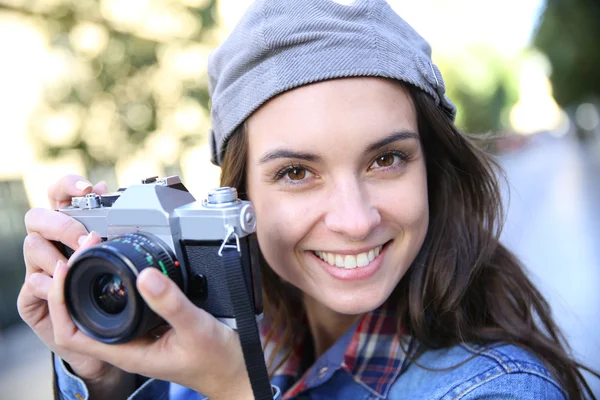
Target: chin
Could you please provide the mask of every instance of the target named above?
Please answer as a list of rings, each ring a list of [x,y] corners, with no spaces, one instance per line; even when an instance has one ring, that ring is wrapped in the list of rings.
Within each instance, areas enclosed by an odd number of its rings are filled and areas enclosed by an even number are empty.
[[[383,294],[380,290],[378,293],[361,295],[353,294],[346,296],[337,296],[334,298],[322,298],[318,300],[335,312],[346,315],[360,315],[374,310],[381,306],[387,300],[388,295],[383,296]]]

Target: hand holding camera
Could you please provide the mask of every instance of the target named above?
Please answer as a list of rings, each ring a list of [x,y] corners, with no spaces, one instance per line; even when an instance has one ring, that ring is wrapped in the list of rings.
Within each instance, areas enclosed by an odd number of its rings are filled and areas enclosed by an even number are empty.
[[[87,244],[88,233],[85,227],[75,219],[48,209],[35,208],[26,213],[25,222],[28,234],[24,242],[24,256],[26,267],[25,281],[18,298],[17,305],[21,317],[34,331],[48,349],[67,362],[75,373],[85,381],[91,393],[101,398],[111,394],[121,393],[134,385],[133,376],[99,359],[84,353],[77,352],[70,348],[57,345],[54,338],[55,323],[50,316],[48,305],[48,297],[53,281],[56,265],[60,262],[64,263],[68,261],[57,249],[51,241],[61,242],[79,252],[99,242],[100,238],[96,234]],[[48,200],[54,210],[70,205],[72,196],[81,196],[93,192],[101,195],[107,191],[106,184],[100,183],[93,186],[82,177],[75,175],[67,175],[48,188]]]
[[[222,269],[214,262],[224,248],[234,246],[238,250],[257,319],[262,313],[260,298],[256,293],[258,275],[255,270],[253,245],[248,235],[254,231],[252,207],[228,191],[217,190],[203,202],[196,202],[178,179],[153,180],[110,194],[74,190],[74,177],[64,178],[52,189],[52,205],[61,211],[33,210],[26,217],[29,235],[25,246],[28,274],[18,302],[21,315],[52,351],[69,363],[76,373],[83,378],[118,376],[118,386],[124,382],[123,371],[178,383],[214,398],[251,398],[252,393],[237,333],[232,328],[231,302],[221,288],[227,288]],[[158,338],[147,333],[163,323],[172,328]],[[82,247],[76,240],[88,231],[95,231]],[[61,241],[66,247],[62,255],[50,241]],[[73,251],[68,266],[61,262],[54,268],[56,260],[62,260]],[[68,206],[65,201],[70,196],[76,196]],[[113,364],[121,375],[113,373]]]

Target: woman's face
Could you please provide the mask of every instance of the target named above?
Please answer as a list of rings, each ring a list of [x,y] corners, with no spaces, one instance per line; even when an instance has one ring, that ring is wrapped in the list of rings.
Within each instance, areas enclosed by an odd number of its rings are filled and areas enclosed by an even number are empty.
[[[424,241],[428,224],[428,205],[425,161],[418,135],[416,112],[406,91],[396,82],[377,78],[349,78],[322,82],[294,89],[272,99],[256,111],[247,121],[249,144],[247,172],[248,193],[257,213],[257,236],[265,259],[278,275],[330,309],[343,314],[355,315],[372,310],[384,302],[412,263]]]

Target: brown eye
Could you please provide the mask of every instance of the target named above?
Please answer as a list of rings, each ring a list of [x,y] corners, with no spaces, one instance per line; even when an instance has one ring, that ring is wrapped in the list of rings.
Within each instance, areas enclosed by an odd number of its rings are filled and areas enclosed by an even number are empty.
[[[295,167],[288,170],[287,175],[290,180],[301,180],[305,179],[306,175],[306,170],[302,168],[299,168]]]
[[[283,183],[294,184],[303,184],[311,180],[313,173],[307,168],[301,165],[288,165],[277,172],[273,179],[276,181],[282,181]]]
[[[408,155],[402,152],[391,152],[378,155],[373,161],[369,168],[371,170],[376,170],[380,169],[386,171],[393,170],[402,166],[408,161],[409,157]]]
[[[378,167],[388,167],[394,164],[395,155],[390,154],[379,156],[375,161]]]

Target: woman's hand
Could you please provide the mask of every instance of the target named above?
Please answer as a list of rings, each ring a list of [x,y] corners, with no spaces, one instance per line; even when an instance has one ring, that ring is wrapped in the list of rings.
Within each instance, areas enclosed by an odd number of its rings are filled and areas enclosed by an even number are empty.
[[[129,372],[177,383],[197,391],[212,399],[236,399],[253,398],[251,389],[237,333],[191,302],[173,281],[154,268],[145,268],[137,278],[137,288],[143,298],[152,310],[162,317],[172,327],[159,337],[149,335],[124,344],[105,344],[90,338],[75,326],[66,309],[64,294],[64,285],[68,266],[60,262],[55,271],[48,299],[50,315],[54,324],[54,335],[57,345],[78,354],[85,354],[94,359],[100,359]]]
[[[55,211],[35,207],[26,214],[25,223],[28,234],[24,241],[24,256],[26,267],[25,281],[17,300],[17,308],[22,319],[28,324],[47,347],[59,357],[66,361],[77,375],[85,381],[91,393],[100,394],[123,393],[122,390],[131,391],[135,384],[135,379],[124,372],[100,359],[55,343],[55,333],[56,323],[51,317],[48,305],[49,292],[52,287],[57,264],[66,262],[66,257],[50,242],[56,240],[77,251],[72,258],[85,249],[98,243],[101,239],[96,235],[89,235],[84,226],[74,219]],[[99,183],[93,187],[86,179],[76,175],[68,175],[49,188],[48,195],[51,207],[57,209],[69,205],[73,196],[81,196],[93,192],[100,194],[105,193],[107,189],[105,183]],[[103,394],[97,398],[104,398]]]
[[[87,233],[81,225],[73,219],[56,212],[44,210],[32,210],[26,219],[30,233],[25,252],[28,263],[28,277],[19,301],[23,316],[48,346],[69,363],[79,376],[96,377],[107,376],[107,371],[125,371],[180,384],[203,394],[211,399],[252,399],[253,395],[237,333],[191,302],[173,281],[154,268],[147,268],[139,274],[136,284],[139,292],[150,308],[165,320],[171,327],[158,338],[151,334],[124,344],[104,344],[89,337],[77,328],[67,311],[64,296],[65,278],[70,264],[82,250],[100,242],[98,235],[93,233],[88,236],[85,244],[79,246],[78,239]],[[70,178],[69,184],[59,184],[57,189],[53,187],[54,209],[70,203],[71,196],[80,196],[92,190],[88,189],[82,192],[73,191],[74,178]],[[77,250],[68,263],[47,239],[60,241]]]

